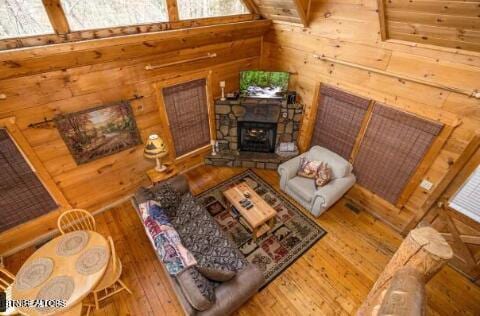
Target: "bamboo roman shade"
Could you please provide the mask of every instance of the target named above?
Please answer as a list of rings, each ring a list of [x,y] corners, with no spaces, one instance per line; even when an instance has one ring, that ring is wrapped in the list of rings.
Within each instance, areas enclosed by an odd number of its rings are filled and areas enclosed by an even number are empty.
[[[210,135],[207,98],[206,91],[206,79],[201,79],[163,89],[164,102],[174,143],[176,156],[181,156],[209,144],[210,142]]]
[[[375,104],[370,121],[354,162],[354,172],[360,185],[392,203],[396,203],[408,182],[433,142],[442,129],[443,125],[408,114],[380,104]]]
[[[347,160],[349,160],[359,132],[368,109],[370,100],[368,100],[322,84],[318,102],[318,110],[311,145],[319,145],[328,149],[338,154]]]
[[[56,203],[42,184],[5,129],[0,129],[0,168],[1,172],[0,181],[0,232],[4,231],[54,210],[58,207]]]

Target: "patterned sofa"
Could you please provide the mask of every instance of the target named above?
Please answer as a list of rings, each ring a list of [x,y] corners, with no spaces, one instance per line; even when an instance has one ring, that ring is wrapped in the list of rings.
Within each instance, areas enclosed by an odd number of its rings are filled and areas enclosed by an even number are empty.
[[[138,205],[148,200],[160,200],[177,207],[170,211],[171,223],[177,231],[184,246],[194,255],[198,266],[186,268],[184,272],[175,276],[169,275],[162,260],[160,259],[161,264],[167,274],[178,299],[183,308],[186,315],[229,315],[237,309],[259,290],[264,281],[264,277],[261,271],[254,265],[250,264],[238,250],[233,242],[228,238],[208,212],[208,211],[196,203],[190,192],[186,178],[182,176],[178,176],[166,182],[160,183],[149,189],[142,188],[133,196],[132,203],[143,223],[144,221]],[[191,298],[186,291],[184,284],[185,275],[189,278],[191,283],[196,285],[204,296],[210,299],[214,303],[207,310],[197,310],[190,304]],[[224,282],[213,281],[205,277],[199,272],[200,268],[207,269],[212,262],[216,265],[225,265],[237,272],[233,278]],[[157,254],[159,254],[155,241],[152,237],[150,232],[144,224],[145,230]],[[171,188],[176,194],[159,193],[159,188],[165,188],[165,186]]]

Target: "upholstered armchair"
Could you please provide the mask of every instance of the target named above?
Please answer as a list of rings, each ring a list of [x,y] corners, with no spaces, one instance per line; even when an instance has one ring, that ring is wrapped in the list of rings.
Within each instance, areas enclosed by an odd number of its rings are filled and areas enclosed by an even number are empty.
[[[349,162],[337,154],[325,148],[318,146],[314,146],[308,151],[280,165],[278,169],[280,176],[280,185],[281,189],[307,209],[314,215],[318,217],[337,201],[352,187],[356,180],[352,172],[353,168]],[[324,186],[316,189],[313,179],[296,176],[302,156],[310,160],[323,161],[331,168],[332,180]]]

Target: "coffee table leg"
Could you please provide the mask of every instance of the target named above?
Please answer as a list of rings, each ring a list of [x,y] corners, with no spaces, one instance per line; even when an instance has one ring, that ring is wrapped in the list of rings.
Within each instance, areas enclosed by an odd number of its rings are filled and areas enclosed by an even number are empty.
[[[257,236],[258,228],[253,228],[252,237],[253,235],[253,241],[256,242],[257,240]]]
[[[269,225],[270,229],[273,229],[275,225],[276,221],[276,216],[273,217],[273,218],[269,220]]]

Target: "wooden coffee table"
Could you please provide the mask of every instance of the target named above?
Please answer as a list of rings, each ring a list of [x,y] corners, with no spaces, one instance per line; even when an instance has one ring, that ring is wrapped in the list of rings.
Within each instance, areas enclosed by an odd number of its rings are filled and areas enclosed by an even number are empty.
[[[246,222],[251,230],[254,241],[259,237],[271,230],[274,227],[277,211],[258,195],[245,181],[223,192],[225,198],[227,203],[227,207],[235,207]],[[253,207],[249,209],[244,208],[240,203],[241,200],[245,198],[244,194],[246,191],[250,194],[249,200],[253,203]]]

